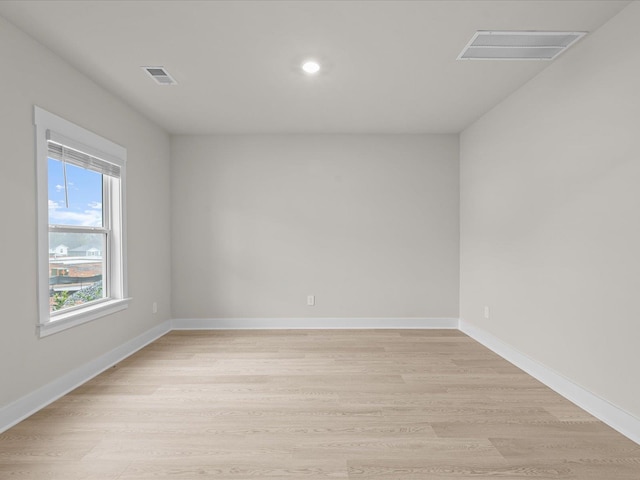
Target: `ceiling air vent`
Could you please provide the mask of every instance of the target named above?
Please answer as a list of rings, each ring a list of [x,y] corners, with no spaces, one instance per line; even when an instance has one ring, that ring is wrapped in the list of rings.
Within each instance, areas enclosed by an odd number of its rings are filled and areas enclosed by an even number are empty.
[[[533,31],[477,31],[459,55],[457,60],[552,60],[586,34],[586,32],[555,32]]]
[[[177,83],[166,70],[163,66],[144,66],[140,68],[143,68],[159,85],[176,85]]]

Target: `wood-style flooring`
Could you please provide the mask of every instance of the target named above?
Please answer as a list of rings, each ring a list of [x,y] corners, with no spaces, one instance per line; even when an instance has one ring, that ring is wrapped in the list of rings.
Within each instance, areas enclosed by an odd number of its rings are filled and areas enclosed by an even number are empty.
[[[590,480],[640,479],[640,446],[630,441],[468,337],[456,330],[391,330],[321,331],[298,330],[294,331],[206,331],[172,332],[9,430],[0,435],[0,479],[236,479],[426,479],[567,479]]]

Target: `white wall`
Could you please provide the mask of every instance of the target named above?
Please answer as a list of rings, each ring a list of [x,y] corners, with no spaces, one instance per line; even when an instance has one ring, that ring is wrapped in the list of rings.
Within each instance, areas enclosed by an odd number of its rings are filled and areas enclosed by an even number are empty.
[[[640,382],[637,375],[640,364],[640,252],[640,58],[637,49],[640,44],[640,3],[634,2],[603,27],[572,48],[556,62],[461,134],[461,317],[640,419]],[[490,320],[483,319],[483,305],[490,305]]]
[[[0,407],[8,404],[135,337],[170,317],[169,138],[163,131],[72,68],[48,50],[0,18],[0,57],[3,63],[0,83],[0,138],[4,147],[0,165],[0,202],[3,206],[0,258],[0,304],[2,308],[0,327]],[[127,178],[129,279],[129,293],[133,299],[128,310],[40,339],[36,335],[37,310],[36,287],[36,237],[35,142],[33,120],[34,104],[128,148]],[[152,300],[159,301],[159,314],[151,315]]]
[[[407,317],[428,318],[458,317],[458,208],[458,135],[311,135],[283,135],[279,136],[178,136],[172,138],[172,300],[174,318],[281,317]],[[306,295],[316,295],[316,307],[306,306]]]

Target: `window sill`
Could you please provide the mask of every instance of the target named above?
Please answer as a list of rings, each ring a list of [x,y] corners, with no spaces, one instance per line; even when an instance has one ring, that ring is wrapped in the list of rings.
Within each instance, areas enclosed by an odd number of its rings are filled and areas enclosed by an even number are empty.
[[[60,315],[58,315],[47,323],[38,325],[38,333],[41,338],[97,319],[117,312],[128,308],[130,297],[123,299],[116,299],[103,302],[85,308]]]

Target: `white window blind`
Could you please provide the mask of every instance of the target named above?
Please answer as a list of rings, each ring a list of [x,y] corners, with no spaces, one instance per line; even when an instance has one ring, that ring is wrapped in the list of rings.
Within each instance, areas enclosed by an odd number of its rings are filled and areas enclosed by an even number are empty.
[[[62,143],[64,139],[50,132],[47,141],[48,157],[70,164],[116,178],[120,178],[121,167],[114,163],[107,161],[102,158],[84,152]]]

